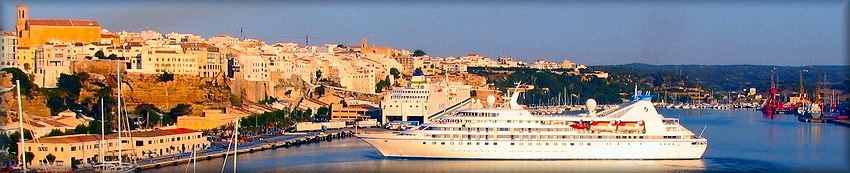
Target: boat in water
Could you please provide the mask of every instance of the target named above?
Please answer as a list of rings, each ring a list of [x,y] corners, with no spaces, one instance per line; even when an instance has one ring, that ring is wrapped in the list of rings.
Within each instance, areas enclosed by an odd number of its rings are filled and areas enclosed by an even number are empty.
[[[587,100],[588,113],[579,115],[535,115],[524,109],[517,102],[519,91],[515,90],[508,105],[499,107],[464,109],[442,119],[394,134],[361,134],[356,136],[374,147],[385,157],[469,159],[698,159],[702,157],[707,147],[708,140],[682,126],[677,118],[666,118],[657,112],[651,101],[649,94],[635,94],[632,100],[613,109],[595,113],[596,102],[592,99]]]

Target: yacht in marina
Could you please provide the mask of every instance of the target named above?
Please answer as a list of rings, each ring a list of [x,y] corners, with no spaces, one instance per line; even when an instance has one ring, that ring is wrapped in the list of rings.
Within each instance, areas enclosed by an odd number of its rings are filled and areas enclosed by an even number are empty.
[[[479,159],[698,159],[702,157],[707,147],[707,140],[682,126],[677,118],[666,118],[657,112],[651,101],[649,94],[635,94],[632,100],[613,109],[595,112],[596,102],[590,98],[587,102],[589,113],[577,115],[534,115],[517,103],[519,91],[515,90],[506,106],[463,109],[435,121],[395,134],[361,134],[357,136],[375,148],[386,157],[424,158]]]

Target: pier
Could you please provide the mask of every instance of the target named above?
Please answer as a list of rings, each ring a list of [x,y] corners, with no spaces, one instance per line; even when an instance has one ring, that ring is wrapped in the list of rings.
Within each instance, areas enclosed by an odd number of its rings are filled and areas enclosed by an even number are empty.
[[[831,123],[847,127],[850,127],[850,120],[832,120]]]
[[[267,150],[274,150],[280,148],[286,148],[314,143],[317,143],[325,141],[331,141],[334,139],[340,139],[353,136],[355,131],[351,129],[345,129],[343,130],[334,130],[326,132],[313,132],[302,135],[290,136],[279,136],[277,137],[259,141],[254,141],[243,144],[239,144],[239,148],[238,153],[250,153]],[[191,163],[192,159],[201,160],[209,160],[216,158],[224,157],[228,155],[233,155],[233,151],[219,150],[211,152],[207,152],[207,149],[200,153],[196,153],[195,157],[179,155],[169,157],[165,157],[149,160],[139,163],[139,170],[154,169],[169,166],[175,166],[186,163]]]

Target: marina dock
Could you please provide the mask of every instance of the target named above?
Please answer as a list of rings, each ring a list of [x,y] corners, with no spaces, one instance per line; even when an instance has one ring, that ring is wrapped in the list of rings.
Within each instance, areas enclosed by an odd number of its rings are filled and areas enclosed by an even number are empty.
[[[850,127],[850,120],[835,120],[831,121],[831,123],[847,127]]]
[[[288,138],[263,140],[251,142],[239,145],[238,153],[250,153],[267,150],[274,150],[280,148],[288,148],[294,146],[298,146],[313,143],[317,143],[325,141],[330,141],[334,139],[340,139],[348,137],[352,137],[354,134],[354,129],[346,129],[342,130],[335,130],[327,132],[315,132]],[[156,169],[168,166],[175,166],[186,163],[191,163],[192,159],[201,160],[209,160],[216,158],[224,157],[228,155],[233,155],[233,151],[222,150],[218,151],[205,153],[197,153],[196,157],[186,156],[187,157],[176,156],[149,161],[149,163],[139,163],[139,169],[143,170],[150,169]]]

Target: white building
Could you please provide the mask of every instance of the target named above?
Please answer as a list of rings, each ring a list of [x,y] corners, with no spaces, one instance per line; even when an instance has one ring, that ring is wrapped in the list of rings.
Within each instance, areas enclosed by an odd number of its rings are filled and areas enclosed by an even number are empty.
[[[243,78],[247,81],[269,81],[269,59],[265,58],[260,55],[242,55],[238,57],[238,58],[241,63],[241,67],[240,71],[242,72]]]
[[[226,34],[222,34],[217,36],[211,37],[208,39],[208,43],[218,47],[222,47],[223,46],[227,47],[231,46],[236,45],[239,43],[239,39],[234,37],[232,37]]]
[[[33,82],[37,85],[44,88],[52,88],[56,87],[58,77],[62,74],[70,75],[71,71],[70,68],[73,60],[72,49],[69,45],[43,45],[37,47],[35,61],[35,79]]]
[[[10,67],[16,67],[23,70],[17,63],[17,58],[15,57],[16,53],[17,43],[17,38],[14,33],[8,32],[0,31],[0,69]]]

